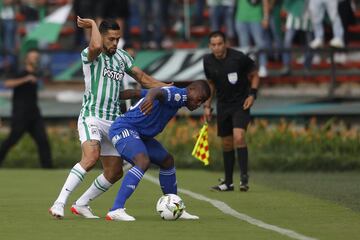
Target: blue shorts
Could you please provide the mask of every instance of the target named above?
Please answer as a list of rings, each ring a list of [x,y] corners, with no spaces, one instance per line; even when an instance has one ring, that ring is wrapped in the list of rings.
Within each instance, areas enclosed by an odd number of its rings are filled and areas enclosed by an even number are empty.
[[[117,128],[117,134],[111,133],[110,135],[113,144],[122,158],[129,162],[130,164],[134,165],[133,159],[138,154],[142,153],[148,156],[151,162],[157,165],[161,165],[165,159],[169,154],[165,149],[158,141],[153,138],[144,139],[140,137],[138,132],[134,130],[126,128]]]

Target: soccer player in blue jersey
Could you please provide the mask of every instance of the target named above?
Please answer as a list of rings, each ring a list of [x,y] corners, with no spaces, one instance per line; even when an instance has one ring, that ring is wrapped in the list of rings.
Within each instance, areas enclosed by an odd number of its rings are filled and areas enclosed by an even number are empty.
[[[195,110],[203,104],[210,96],[210,89],[205,80],[199,80],[192,83],[186,88],[169,87],[155,88],[148,90],[126,90],[119,95],[124,99],[138,97],[143,97],[124,114],[120,115],[111,126],[109,132],[110,139],[122,158],[126,160],[133,165],[125,176],[112,207],[106,216],[106,220],[125,221],[133,221],[136,219],[125,212],[125,203],[135,190],[146,171],[152,162],[160,167],[159,179],[162,190],[164,194],[177,194],[176,171],[174,165],[174,158],[154,137],[162,131],[171,119],[177,113],[178,109],[185,106],[191,111]],[[185,211],[184,211],[180,218],[187,219],[197,219],[200,218]]]

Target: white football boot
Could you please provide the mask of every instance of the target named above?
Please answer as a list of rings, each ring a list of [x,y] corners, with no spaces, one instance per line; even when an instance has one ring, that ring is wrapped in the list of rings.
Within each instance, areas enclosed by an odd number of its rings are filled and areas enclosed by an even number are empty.
[[[113,211],[109,211],[106,216],[106,220],[115,221],[135,221],[135,218],[129,215],[125,212],[125,208],[120,208]]]
[[[49,209],[49,213],[57,219],[62,219],[64,216],[64,203],[56,202],[54,202],[53,206]]]
[[[179,219],[192,220],[198,220],[199,218],[198,216],[190,214],[186,211],[184,210],[182,214],[179,218]]]
[[[91,208],[87,205],[82,206],[74,204],[73,204],[71,208],[71,212],[76,215],[82,216],[82,217],[90,219],[98,219],[99,217],[93,214],[93,212]]]

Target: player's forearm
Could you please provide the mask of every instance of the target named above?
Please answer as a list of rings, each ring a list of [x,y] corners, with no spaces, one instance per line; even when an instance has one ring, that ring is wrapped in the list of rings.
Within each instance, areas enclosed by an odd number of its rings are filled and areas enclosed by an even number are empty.
[[[123,100],[132,99],[136,99],[141,98],[141,90],[129,89],[127,90],[121,91],[119,97],[120,95],[120,99]]]
[[[211,92],[210,96],[204,103],[204,107],[207,108],[211,108],[211,106],[212,100],[215,94],[215,88],[214,84],[210,81],[209,80],[209,85]]]
[[[102,40],[101,35],[95,22],[95,20],[92,24],[91,31],[91,36],[89,44],[89,53],[91,53],[91,55],[96,55],[100,54],[100,53],[102,49]]]
[[[160,100],[162,100],[164,96],[164,93],[160,87],[155,87],[157,88],[151,88],[148,92],[146,96],[148,98]]]
[[[27,82],[28,82],[27,76],[23,77],[14,79],[9,79],[3,82],[5,83],[2,85],[6,88],[14,88],[23,84]]]
[[[143,74],[140,81],[141,81],[141,85],[147,88],[153,88],[166,86],[166,83],[161,82],[150,76],[145,73],[143,73]]]
[[[249,75],[249,79],[251,83],[251,85],[250,85],[252,89],[258,89],[260,84],[260,78],[258,74],[258,73],[257,69],[256,71],[252,71]]]

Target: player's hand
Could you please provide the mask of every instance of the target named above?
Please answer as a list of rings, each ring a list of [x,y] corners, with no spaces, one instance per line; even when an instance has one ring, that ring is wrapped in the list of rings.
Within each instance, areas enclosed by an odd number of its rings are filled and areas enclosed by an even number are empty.
[[[145,98],[143,102],[141,104],[140,109],[142,113],[146,115],[147,114],[151,113],[151,111],[153,107],[154,98],[150,97],[149,94],[145,97]]]
[[[254,96],[248,96],[245,100],[244,104],[243,105],[243,109],[246,110],[250,108],[253,104],[255,99]]]
[[[82,18],[78,16],[77,17],[77,26],[81,28],[92,28],[93,24],[95,24],[95,21],[91,19],[83,18]]]
[[[33,83],[37,82],[37,79],[34,75],[30,74],[26,76],[26,81],[29,82]]]
[[[204,109],[204,120],[208,122],[210,122],[212,118],[212,108],[207,107],[205,108]]]

